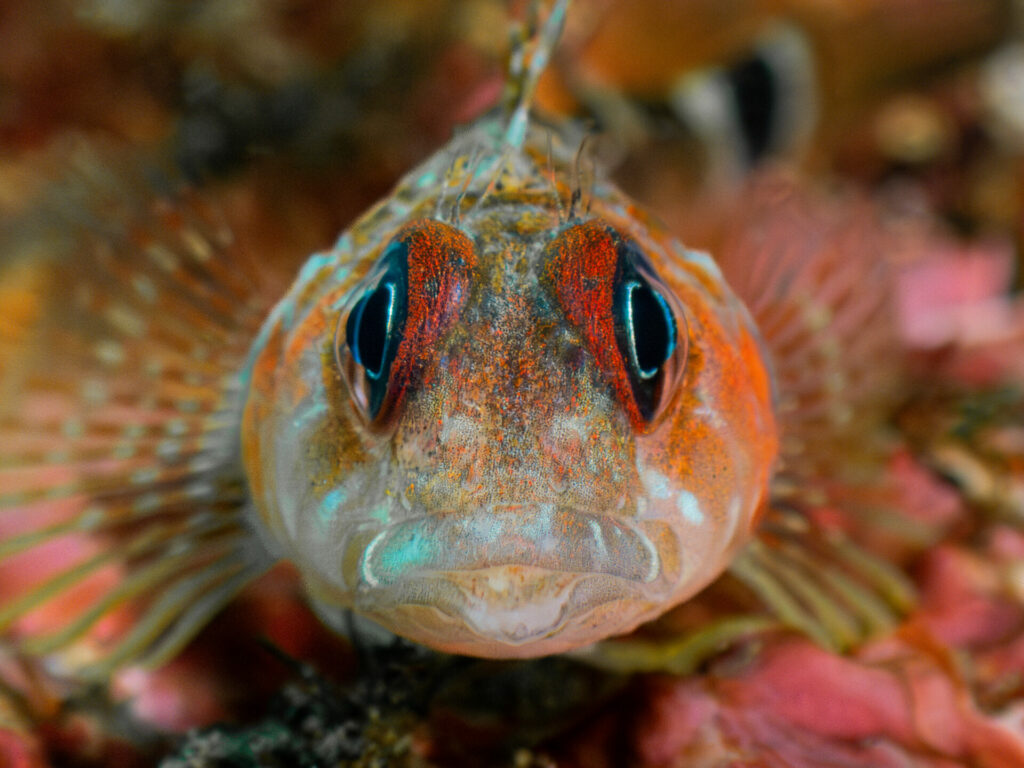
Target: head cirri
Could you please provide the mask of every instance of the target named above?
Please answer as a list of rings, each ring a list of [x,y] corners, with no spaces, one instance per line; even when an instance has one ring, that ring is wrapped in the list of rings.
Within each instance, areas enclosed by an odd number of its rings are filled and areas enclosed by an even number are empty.
[[[716,577],[749,534],[763,498],[777,448],[770,379],[755,329],[709,257],[685,249],[651,225],[628,199],[603,180],[595,181],[585,211],[571,205],[570,168],[579,142],[562,130],[530,122],[520,147],[507,144],[499,119],[484,118],[403,179],[391,195],[352,226],[330,252],[313,257],[268,320],[253,352],[243,427],[243,458],[262,528],[281,554],[295,563],[323,614],[351,609],[398,634],[440,650],[489,657],[529,657],[561,652],[630,630],[691,596]]]

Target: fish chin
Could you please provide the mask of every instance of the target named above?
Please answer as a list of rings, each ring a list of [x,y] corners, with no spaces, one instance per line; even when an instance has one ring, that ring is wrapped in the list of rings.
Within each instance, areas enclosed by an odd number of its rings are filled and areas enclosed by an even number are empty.
[[[440,650],[493,658],[532,657],[565,651],[614,634],[623,633],[664,610],[677,593],[684,573],[678,540],[666,523],[623,519],[571,509],[511,507],[473,512],[417,516],[382,528],[362,552],[353,607],[396,633]]]
[[[529,566],[503,566],[472,571],[425,575],[391,586],[384,594],[362,595],[357,600],[357,610],[365,604],[363,613],[398,634],[441,651],[490,658],[529,658],[568,651],[614,634],[625,633],[664,609],[657,600],[650,599],[639,585],[611,576],[555,572]]]

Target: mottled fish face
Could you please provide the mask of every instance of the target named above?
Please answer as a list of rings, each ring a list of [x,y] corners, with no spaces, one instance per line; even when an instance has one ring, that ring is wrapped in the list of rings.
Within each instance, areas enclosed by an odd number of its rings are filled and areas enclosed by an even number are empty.
[[[611,208],[565,223],[552,205],[521,190],[491,196],[458,223],[416,217],[393,232],[351,273],[329,259],[310,267],[271,320],[255,362],[245,425],[245,457],[257,504],[268,530],[302,571],[319,605],[352,608],[397,633],[441,650],[491,657],[524,657],[559,652],[630,630],[691,595],[718,574],[751,525],[776,450],[768,380],[744,311],[725,289],[708,258],[676,249],[669,271],[656,266],[669,255],[645,228]]]

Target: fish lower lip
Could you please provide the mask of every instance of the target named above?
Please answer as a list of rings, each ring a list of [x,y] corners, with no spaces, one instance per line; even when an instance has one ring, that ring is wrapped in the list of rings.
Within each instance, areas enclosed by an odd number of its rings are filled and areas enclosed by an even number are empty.
[[[417,517],[392,524],[377,534],[365,548],[360,562],[359,577],[361,588],[381,587],[434,573],[478,570],[500,566],[527,566],[558,572],[607,575],[638,583],[650,583],[660,575],[661,565],[657,551],[646,534],[628,521],[572,509],[550,509],[525,506],[485,510],[469,513],[447,513]]]

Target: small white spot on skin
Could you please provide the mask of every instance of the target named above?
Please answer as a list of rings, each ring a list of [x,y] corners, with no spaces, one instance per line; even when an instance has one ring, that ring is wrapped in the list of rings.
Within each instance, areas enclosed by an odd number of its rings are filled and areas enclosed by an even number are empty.
[[[684,519],[696,525],[705,523],[705,517],[695,496],[688,491],[683,490],[678,494],[676,502],[678,508]]]
[[[603,533],[597,521],[591,520],[589,522],[589,526],[592,532],[598,550],[602,557],[607,557],[607,548]]]
[[[588,428],[588,422],[583,418],[574,414],[574,415],[557,419],[552,431],[556,436],[563,437],[573,436],[579,439],[585,439],[589,433]]]
[[[511,586],[506,569],[500,569],[495,572],[486,575],[486,579],[489,589],[500,594],[506,592]]]
[[[437,438],[442,445],[454,442],[461,445],[471,444],[481,439],[482,433],[478,423],[473,420],[462,416],[444,416],[442,426]]]
[[[648,469],[643,472],[642,476],[645,487],[649,496],[659,499],[666,499],[670,497],[672,493],[669,479],[654,469]]]
[[[703,402],[692,410],[693,415],[699,416],[716,428],[722,429],[726,427],[725,423],[720,416],[718,412],[705,402]]]

